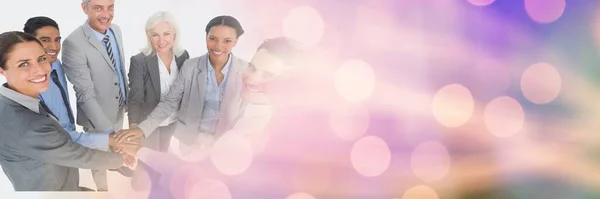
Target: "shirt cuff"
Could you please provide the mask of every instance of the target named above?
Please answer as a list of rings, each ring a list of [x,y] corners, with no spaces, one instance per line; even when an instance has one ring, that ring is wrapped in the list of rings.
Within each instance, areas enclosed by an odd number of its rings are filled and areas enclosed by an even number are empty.
[[[104,134],[109,134],[115,131],[113,127],[110,127],[105,130],[100,133]]]
[[[95,133],[97,134],[92,134],[93,136],[93,140],[98,143],[99,148],[97,149],[105,151],[109,151],[109,138],[110,134],[108,133]]]
[[[114,128],[111,127],[107,129],[104,131],[100,133],[102,134],[109,134],[115,131]]]

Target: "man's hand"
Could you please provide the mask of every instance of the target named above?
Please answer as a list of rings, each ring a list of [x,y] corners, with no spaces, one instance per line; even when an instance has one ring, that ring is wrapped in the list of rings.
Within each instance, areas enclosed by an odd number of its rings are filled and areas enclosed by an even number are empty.
[[[118,131],[120,132],[116,134],[116,142],[120,143],[126,141],[136,140],[140,140],[143,138],[144,132],[139,128],[135,127],[130,129]]]
[[[141,139],[127,140],[125,140],[121,142],[116,141],[118,134],[114,132],[109,135],[109,146],[112,151],[118,152],[124,148],[141,148],[142,143]]]

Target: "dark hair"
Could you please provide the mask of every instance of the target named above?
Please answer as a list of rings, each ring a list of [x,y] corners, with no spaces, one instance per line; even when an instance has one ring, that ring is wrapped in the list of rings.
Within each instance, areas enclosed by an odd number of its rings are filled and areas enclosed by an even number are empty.
[[[281,59],[284,63],[293,65],[297,60],[302,58],[304,53],[299,47],[300,43],[293,39],[286,37],[278,37],[276,38],[268,39],[263,42],[257,49],[257,51],[264,49],[273,55]]]
[[[35,17],[28,19],[24,26],[23,31],[26,33],[36,36],[36,31],[41,28],[48,26],[55,27],[58,31],[59,29],[58,24],[52,19],[47,17],[41,16],[37,16],[39,17]]]
[[[207,35],[213,26],[224,25],[232,28],[236,30],[236,38],[238,38],[244,34],[244,31],[241,25],[238,20],[231,16],[230,16],[222,15],[224,16],[219,16],[212,19],[207,25],[205,29],[206,33]]]
[[[8,59],[8,54],[9,54],[13,51],[15,46],[20,43],[29,42],[35,42],[42,46],[42,44],[33,36],[29,34],[23,32],[17,31],[11,31],[9,32],[5,32],[1,34],[0,35],[0,68],[4,69],[5,71],[6,67],[6,63]]]

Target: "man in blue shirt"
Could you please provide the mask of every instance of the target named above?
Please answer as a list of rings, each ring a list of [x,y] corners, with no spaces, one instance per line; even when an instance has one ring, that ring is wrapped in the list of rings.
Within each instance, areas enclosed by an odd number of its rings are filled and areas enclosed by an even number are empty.
[[[82,133],[76,131],[75,120],[70,104],[67,83],[63,67],[60,61],[57,57],[61,49],[61,39],[58,24],[53,20],[47,17],[32,17],[25,23],[24,32],[35,36],[42,44],[46,51],[48,60],[52,63],[50,78],[50,85],[49,89],[40,95],[40,100],[44,102],[58,119],[61,125],[69,134],[73,141],[89,148],[97,149],[106,151],[112,149],[116,149],[128,146],[140,144],[135,142],[121,143],[116,143],[114,139],[114,129],[110,128],[104,132],[90,133]],[[117,170],[128,177],[132,174],[125,169]]]

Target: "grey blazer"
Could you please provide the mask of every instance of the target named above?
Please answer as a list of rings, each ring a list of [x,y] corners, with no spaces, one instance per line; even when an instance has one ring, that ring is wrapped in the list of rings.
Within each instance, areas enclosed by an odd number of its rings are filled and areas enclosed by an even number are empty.
[[[73,31],[63,42],[62,55],[63,65],[67,78],[73,85],[77,100],[77,123],[94,131],[104,131],[110,127],[112,127],[118,130],[122,128],[122,121],[125,110],[125,107],[119,107],[118,95],[119,91],[117,70],[115,70],[103,44],[96,37],[86,22]],[[113,24],[111,28],[116,36],[121,58],[121,70],[124,78],[123,82],[127,84],[127,78],[125,71],[125,60],[121,30],[117,25]],[[126,92],[129,89],[125,86]]]
[[[144,121],[137,126],[143,130],[146,138],[174,111],[179,110],[174,136],[182,142],[186,144],[193,144],[200,130],[200,124],[202,111],[204,103],[208,65],[208,54],[187,60],[182,67],[169,92]],[[232,54],[231,65],[229,71],[224,95],[220,110],[221,116],[217,124],[215,133],[219,134],[226,130],[232,120],[229,118],[236,118],[226,115],[232,112],[227,109],[232,107],[237,108],[239,106],[230,106],[236,104],[241,92],[242,84],[241,74],[244,68],[248,66],[247,62],[237,57]]]
[[[79,191],[79,168],[90,169],[113,169],[120,168],[123,163],[121,155],[87,148],[79,144],[72,142],[70,137],[57,121],[51,117],[39,105],[36,99],[8,91],[8,96],[6,87],[2,86],[0,98],[0,110],[4,119],[0,120],[0,129],[4,129],[0,135],[0,165],[12,184],[15,191]],[[27,100],[29,105],[24,105]]]
[[[153,52],[151,55],[145,56],[142,52],[130,58],[130,66],[128,75],[129,79],[129,85],[130,89],[128,95],[128,116],[130,124],[138,124],[146,118],[159,103],[161,95],[161,89],[160,74],[157,55]],[[183,54],[175,59],[179,71],[185,60],[189,59],[189,54],[185,50]]]

